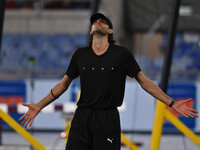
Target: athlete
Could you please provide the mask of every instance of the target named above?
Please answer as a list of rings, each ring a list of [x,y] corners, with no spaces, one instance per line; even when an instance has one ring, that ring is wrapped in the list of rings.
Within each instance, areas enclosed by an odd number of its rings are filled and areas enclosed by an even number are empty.
[[[124,94],[126,77],[128,76],[136,79],[143,89],[162,102],[186,117],[198,117],[196,110],[187,106],[186,103],[192,99],[177,101],[175,101],[164,93],[163,91],[144,75],[134,57],[128,49],[122,46],[116,45],[113,36],[113,26],[111,20],[107,17],[100,13],[96,13],[91,16],[90,20],[92,25],[89,40],[89,46],[87,47],[77,49],[73,55],[66,73],[61,81],[53,87],[47,96],[42,99],[38,104],[22,104],[29,108],[28,112],[22,116],[19,120],[24,119],[21,124],[30,127],[37,114],[46,106],[56,99],[67,90],[72,80],[80,76],[81,89],[81,93],[73,119],[71,123],[71,128],[69,134],[68,141],[66,145],[66,150],[120,150],[120,135],[121,131],[119,114],[117,107],[121,106],[123,100]]]

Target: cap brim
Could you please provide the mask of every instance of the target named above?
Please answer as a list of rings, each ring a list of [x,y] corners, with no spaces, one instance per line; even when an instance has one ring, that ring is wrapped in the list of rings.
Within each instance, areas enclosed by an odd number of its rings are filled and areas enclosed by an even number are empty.
[[[99,13],[96,13],[92,15],[90,19],[91,24],[93,24],[94,21],[100,18],[101,18],[107,21],[107,19],[103,14]]]
[[[113,29],[113,26],[111,20],[102,14],[100,13],[96,13],[92,15],[90,19],[91,24],[93,24],[95,20],[99,19],[100,18],[105,20],[109,26],[109,29]]]

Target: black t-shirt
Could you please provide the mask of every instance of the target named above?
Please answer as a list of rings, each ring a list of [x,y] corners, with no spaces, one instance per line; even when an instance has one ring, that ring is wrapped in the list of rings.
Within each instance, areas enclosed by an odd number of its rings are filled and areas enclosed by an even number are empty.
[[[135,59],[131,53],[127,48],[113,44],[110,44],[106,52],[99,56],[95,54],[91,47],[87,47],[81,48],[76,51],[72,57],[71,61],[67,70],[66,73],[72,80],[80,75],[81,91],[81,95],[77,105],[79,106],[90,107],[97,109],[106,109],[115,108],[121,105],[123,100],[124,94],[126,77],[127,75],[131,77],[136,77],[137,73],[141,70]]]

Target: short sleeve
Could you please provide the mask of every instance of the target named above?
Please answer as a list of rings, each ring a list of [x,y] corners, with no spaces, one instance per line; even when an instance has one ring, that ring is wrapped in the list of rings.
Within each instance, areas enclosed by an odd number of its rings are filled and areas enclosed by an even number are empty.
[[[79,76],[78,61],[78,60],[77,56],[78,58],[77,54],[78,56],[77,52],[77,50],[73,55],[71,59],[70,63],[66,72],[66,75],[70,77],[72,79],[74,79]]]
[[[134,76],[136,78],[138,72],[142,71],[141,70],[136,60],[129,50],[127,50],[127,54],[126,61],[125,60],[126,64],[125,62],[126,73],[129,77],[133,78]]]

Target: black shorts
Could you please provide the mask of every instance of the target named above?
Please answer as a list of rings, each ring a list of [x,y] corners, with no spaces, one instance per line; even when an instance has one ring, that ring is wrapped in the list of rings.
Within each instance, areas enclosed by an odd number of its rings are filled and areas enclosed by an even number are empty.
[[[119,114],[117,108],[113,109],[105,110],[100,110],[89,108],[82,107],[78,107],[76,111],[73,119],[71,123],[71,128],[69,134],[68,140],[66,146],[66,150],[120,150],[121,142],[121,132]]]

